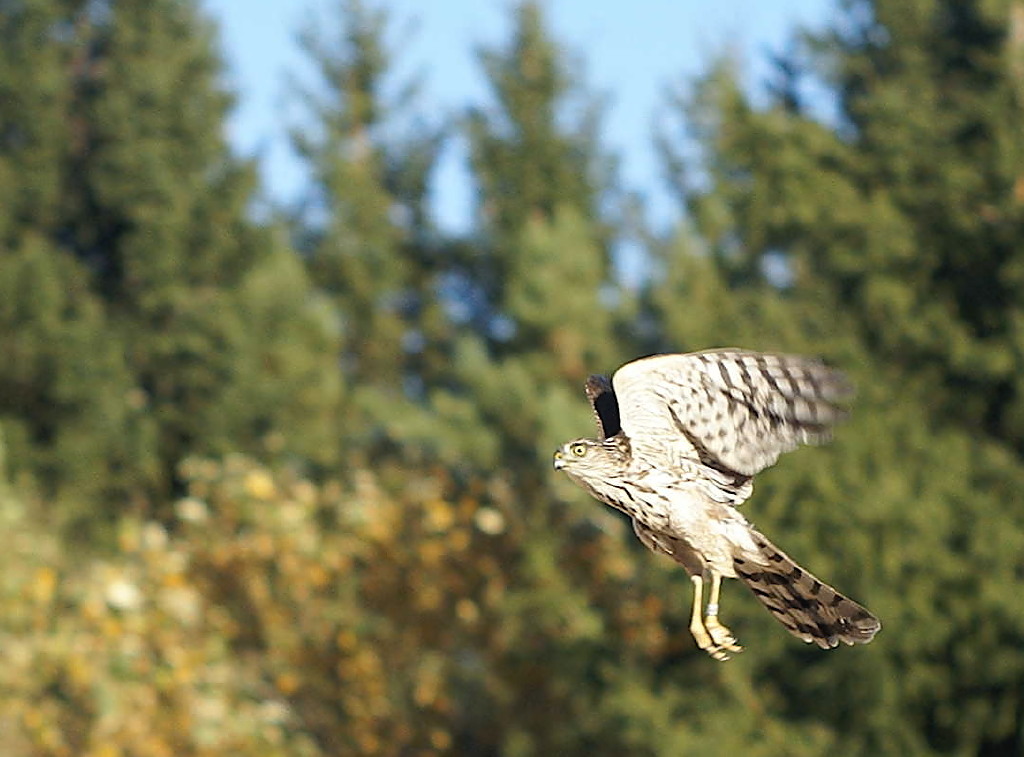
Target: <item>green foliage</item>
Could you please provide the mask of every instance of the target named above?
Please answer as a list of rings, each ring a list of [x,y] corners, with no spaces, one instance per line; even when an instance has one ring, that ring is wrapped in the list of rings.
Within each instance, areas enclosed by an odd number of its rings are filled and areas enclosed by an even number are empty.
[[[349,444],[372,456],[394,452],[395,447],[409,446],[397,454],[414,457],[415,437],[429,434],[408,431],[410,426],[423,430],[421,403],[408,395],[412,385],[421,395],[444,365],[450,337],[448,322],[439,300],[435,237],[427,210],[427,181],[442,142],[443,130],[408,115],[418,93],[416,81],[400,87],[394,97],[391,55],[384,40],[389,28],[388,15],[357,0],[340,1],[329,19],[310,21],[300,40],[319,74],[317,83],[303,93],[311,122],[293,133],[293,142],[308,166],[312,179],[309,201],[293,223],[297,245],[307,262],[313,282],[331,297],[342,329],[338,361],[353,390],[344,413],[331,418]]]
[[[169,0],[162,2],[120,2],[82,27],[82,35],[95,50],[78,82],[85,144],[71,155],[76,177],[68,193],[72,208],[68,221],[74,230],[70,249],[95,270],[97,289],[108,303],[133,372],[158,426],[158,454],[168,477],[179,459],[193,449],[221,449],[215,418],[225,390],[243,374],[235,369],[244,324],[230,292],[257,260],[259,252],[252,230],[246,228],[245,208],[252,191],[251,169],[236,165],[223,141],[222,126],[230,100],[218,82],[219,68],[209,28],[201,23],[192,3]]]
[[[72,90],[65,72],[72,59],[69,48],[47,43],[52,28],[64,20],[59,5],[48,0],[17,3],[0,13],[0,33],[5,42],[0,61],[0,125],[5,135],[5,146],[0,151],[0,237],[7,243],[18,234],[23,223],[51,220],[61,202],[60,183],[66,144],[71,133],[71,125],[65,114]]]
[[[673,103],[694,142],[663,134],[662,150],[688,220],[670,235],[648,234],[649,279],[633,293],[614,277],[613,246],[624,235],[595,105],[534,2],[514,7],[508,41],[478,56],[493,96],[465,118],[479,213],[469,235],[445,237],[435,228],[426,190],[444,129],[418,115],[417,83],[395,87],[390,22],[380,6],[347,0],[301,38],[318,72],[295,144],[310,169],[309,202],[284,227],[252,219],[255,171],[230,154],[222,135],[232,96],[223,87],[213,31],[190,0],[73,3],[36,0],[0,4],[0,536],[0,753],[18,755],[657,754],[1013,754],[1021,752],[1024,540],[1020,328],[1021,11],[1015,2],[848,1],[834,29],[794,45],[767,100],[754,100],[725,61]],[[872,645],[824,653],[797,643],[734,581],[723,588],[722,613],[749,651],[720,666],[695,648],[688,633],[690,585],[676,564],[643,550],[626,522],[549,469],[552,448],[593,428],[581,382],[645,352],[728,346],[819,354],[851,373],[860,396],[832,446],[795,452],[760,477],[745,514],[812,572],[876,611],[884,628]],[[827,119],[803,99],[806,77],[837,96],[838,113]]]
[[[471,110],[467,126],[473,152],[473,164],[478,182],[485,227],[498,238],[516,237],[532,216],[551,220],[560,206],[569,206],[588,216],[594,213],[601,189],[606,189],[596,138],[597,110],[592,97],[584,96],[545,24],[539,4],[526,1],[513,10],[514,31],[507,48],[481,51],[480,58],[494,97],[496,110]],[[583,118],[566,119],[571,106],[582,108]]]
[[[236,346],[238,360],[233,369],[247,380],[232,382],[217,407],[222,453],[239,451],[296,457],[322,465],[333,465],[339,453],[335,421],[340,404],[344,399],[342,377],[328,358],[339,353],[339,329],[337,314],[324,294],[313,290],[304,267],[292,250],[282,244],[278,244],[251,269],[235,293],[235,303],[242,326]]]
[[[588,224],[584,232],[593,247],[584,254],[602,261],[602,276],[607,274],[607,249],[611,236],[600,217],[601,204],[610,192],[610,162],[596,140],[600,112],[595,98],[580,85],[579,76],[570,70],[546,26],[539,4],[525,1],[512,11],[513,30],[507,46],[478,53],[495,100],[491,108],[471,108],[466,121],[474,177],[478,185],[478,235],[486,246],[471,275],[490,310],[487,316],[510,319],[514,329],[519,321],[506,286],[531,270],[523,256],[523,234],[531,224],[558,223],[558,216],[569,211]],[[496,348],[509,341],[514,349],[534,349],[529,332],[510,337],[502,325],[492,337]],[[593,265],[578,253],[571,255],[589,276]],[[572,270],[573,262],[561,265]]]
[[[839,94],[839,124],[829,127],[802,108],[792,80],[768,107],[755,107],[725,63],[678,103],[703,149],[702,180],[680,160],[681,146],[667,142],[680,189],[708,255],[686,258],[692,240],[670,241],[660,259],[669,273],[651,293],[650,304],[666,345],[692,347],[723,339],[747,346],[824,354],[853,373],[862,391],[852,420],[829,451],[793,454],[782,469],[765,474],[750,505],[751,517],[769,533],[786,533],[786,550],[866,603],[883,617],[883,632],[855,673],[845,657],[815,658],[784,650],[778,637],[756,642],[759,649],[777,647],[777,656],[759,656],[756,680],[780,682],[788,716],[829,722],[852,753],[1013,753],[1021,749],[1019,710],[1024,621],[1014,595],[1021,570],[1021,516],[1012,505],[1023,471],[1013,418],[1018,400],[1016,271],[1021,239],[1013,188],[1019,161],[1019,100],[1011,4],[891,3],[849,3],[844,30],[814,38],[783,68],[792,76],[816,74]],[[831,683],[853,677],[859,684],[836,691]],[[695,307],[673,316],[673,304],[684,299]]]
[[[0,21],[10,42],[0,52],[0,114],[0,176],[26,178],[2,182],[5,201],[0,212],[0,340],[8,357],[0,368],[2,418],[12,443],[11,462],[18,475],[33,478],[40,490],[69,503],[67,516],[73,524],[114,520],[124,509],[161,508],[174,486],[173,470],[192,451],[253,450],[272,439],[277,452],[330,460],[333,433],[323,427],[324,413],[338,403],[337,381],[330,357],[331,325],[308,304],[311,288],[286,252],[274,253],[270,233],[247,218],[256,174],[230,154],[222,135],[231,97],[223,90],[212,30],[189,1],[93,3],[86,9],[40,0],[0,8]],[[259,282],[269,267],[282,277],[280,288]]]
[[[593,102],[585,90],[570,74],[536,4],[526,2],[512,12],[512,38],[506,47],[480,53],[496,101],[494,109],[471,111],[467,125],[481,211],[476,232],[481,251],[475,264],[458,273],[467,278],[466,289],[479,295],[483,314],[471,324],[478,327],[459,342],[450,385],[439,390],[441,404],[452,395],[470,397],[480,420],[499,439],[500,460],[510,468],[526,498],[533,500],[546,486],[536,471],[546,469],[552,448],[583,421],[587,409],[572,401],[588,372],[612,366],[617,315],[612,307],[618,287],[611,279],[610,237],[599,215],[600,201],[609,190],[599,169],[608,162],[595,140],[596,111],[589,110],[585,119],[567,120],[563,117],[572,104]]]
[[[151,453],[152,425],[142,412],[143,399],[134,386],[118,344],[105,338],[110,326],[99,304],[83,282],[88,278],[77,261],[58,254],[43,238],[26,234],[14,249],[5,250],[0,268],[0,351],[5,357],[0,366],[0,424],[7,440],[10,466],[19,474],[36,473],[39,487],[48,497],[100,500],[127,496],[145,486],[155,463]]]
[[[1021,98],[1019,10],[1015,2],[964,3],[933,0],[912,4],[880,0],[851,3],[838,30],[812,39],[783,66],[797,82],[815,76],[837,94],[839,125],[825,126],[796,103],[781,101],[766,109],[753,109],[725,66],[700,88],[690,111],[709,158],[705,169],[714,182],[711,191],[687,193],[696,219],[720,252],[732,245],[735,265],[749,277],[757,274],[767,255],[783,255],[804,286],[832,288],[840,306],[854,315],[863,338],[875,354],[915,372],[931,372],[936,382],[935,398],[951,418],[1021,448],[1021,350],[1017,325],[1022,297],[1018,249],[1021,237]]]

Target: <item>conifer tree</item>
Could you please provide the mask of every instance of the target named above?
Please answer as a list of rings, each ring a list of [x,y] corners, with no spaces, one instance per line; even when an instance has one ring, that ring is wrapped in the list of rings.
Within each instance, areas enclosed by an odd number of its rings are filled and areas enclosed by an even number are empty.
[[[606,158],[598,142],[592,99],[568,69],[564,52],[550,34],[539,5],[527,1],[513,9],[510,40],[480,55],[495,101],[470,113],[468,130],[479,212],[466,264],[455,276],[474,301],[455,351],[450,384],[431,394],[440,435],[448,435],[459,471],[487,471],[478,477],[496,491],[505,490],[508,552],[502,563],[508,596],[499,623],[507,640],[487,649],[479,695],[488,707],[468,707],[464,718],[471,733],[487,734],[485,712],[499,710],[501,749],[527,753],[563,753],[601,742],[595,709],[611,687],[597,670],[603,661],[636,659],[615,630],[644,591],[610,577],[629,564],[625,553],[633,549],[615,515],[562,481],[556,483],[550,462],[555,446],[593,429],[593,419],[581,388],[588,373],[616,367],[617,288],[611,273],[612,230],[603,217],[603,203],[612,193]],[[631,672],[617,670],[623,686],[639,685]],[[586,118],[572,117],[581,102],[587,111]]]
[[[613,355],[615,290],[611,264],[612,231],[601,216],[602,205],[612,194],[610,160],[597,145],[597,110],[593,100],[573,76],[557,43],[550,37],[539,5],[526,1],[513,10],[513,31],[508,46],[479,53],[495,99],[492,107],[473,109],[467,122],[473,172],[479,190],[476,266],[467,272],[483,303],[484,319],[476,321],[478,345],[463,344],[464,351],[484,350],[493,362],[476,376],[463,377],[472,385],[501,384],[506,392],[521,393],[523,402],[509,401],[498,392],[483,391],[481,408],[509,444],[503,453],[507,461],[546,460],[551,443],[566,427],[553,434],[548,423],[558,423],[563,413],[550,414],[537,399],[550,390],[576,397],[586,373],[609,368]],[[569,120],[567,112],[586,114]],[[536,407],[524,413],[523,403]]]
[[[1024,481],[1013,409],[1017,401],[1014,323],[1020,299],[1015,293],[1017,213],[1013,190],[1021,146],[1016,88],[1012,3],[851,2],[834,32],[812,39],[811,52],[784,59],[782,83],[767,106],[756,106],[726,63],[701,82],[683,111],[701,146],[702,164],[675,175],[705,255],[695,255],[679,242],[664,259],[670,268],[655,297],[669,340],[741,341],[752,347],[823,353],[852,373],[860,392],[852,419],[829,449],[797,452],[763,478],[749,507],[758,525],[787,533],[786,549],[830,577],[859,568],[845,583],[882,617],[883,633],[863,654],[810,659],[799,650],[760,655],[752,670],[751,686],[780,696],[779,718],[808,718],[833,732],[852,754],[1013,753],[1021,750],[1019,698],[1024,662],[1020,605],[1014,598],[1022,522],[1011,493]],[[816,117],[819,103],[801,101],[802,76],[816,76],[836,94],[840,112],[833,121]],[[698,302],[685,310],[696,317],[671,319],[669,303]],[[841,690],[823,682],[849,681]]]
[[[88,9],[80,25],[81,41],[88,51],[75,84],[75,118],[81,138],[70,156],[72,183],[69,193],[73,253],[93,269],[97,285],[125,341],[130,364],[159,428],[159,453],[167,476],[188,452],[220,446],[214,418],[225,387],[240,379],[234,364],[244,326],[228,295],[257,260],[258,248],[244,213],[254,186],[253,171],[232,158],[221,134],[231,99],[222,86],[211,26],[201,19],[193,3],[176,0],[141,2],[126,0]]]
[[[303,47],[318,71],[318,81],[303,93],[311,123],[294,132],[294,144],[310,169],[312,192],[297,224],[298,247],[306,259],[314,282],[334,299],[343,331],[341,366],[353,387],[352,404],[340,422],[346,433],[368,444],[402,433],[399,421],[408,420],[432,373],[441,370],[447,326],[437,294],[439,268],[436,237],[427,208],[427,184],[444,133],[439,124],[428,124],[411,109],[419,92],[419,81],[395,84],[389,48],[391,28],[387,12],[369,7],[360,0],[340,0],[327,23],[311,22],[301,37]]]
[[[507,47],[481,50],[479,54],[492,93],[493,105],[471,109],[466,120],[473,174],[478,187],[477,211],[478,237],[483,245],[474,275],[489,310],[486,314],[493,350],[507,344],[511,350],[536,348],[538,334],[516,318],[506,285],[518,276],[531,275],[529,267],[517,261],[523,249],[523,233],[533,223],[557,224],[560,212],[572,213],[586,224],[585,236],[591,250],[561,254],[567,258],[580,257],[582,268],[590,265],[586,258],[599,259],[599,282],[609,277],[611,231],[599,218],[613,191],[611,161],[598,145],[599,107],[594,97],[586,92],[547,28],[540,5],[523,1],[512,11],[513,33]],[[578,289],[594,294],[593,279]],[[572,263],[562,262],[562,267],[572,269]],[[538,271],[536,277],[549,275]]]
[[[1016,270],[1021,228],[1020,176],[1024,159],[1019,128],[1022,113],[1020,5],[1011,0],[989,3],[931,1],[912,4],[880,0],[850,3],[835,31],[810,39],[784,61],[783,89],[798,93],[814,78],[837,99],[834,126],[817,119],[818,101],[782,97],[770,109],[755,109],[723,72],[695,99],[695,121],[701,141],[714,148],[706,170],[715,180],[716,191],[689,196],[696,217],[718,226],[712,237],[743,249],[735,255],[734,265],[755,276],[770,257],[781,258],[792,274],[806,283],[828,282],[839,302],[853,310],[866,341],[886,359],[932,375],[942,391],[934,396],[954,419],[1022,449],[1021,350],[1016,326],[1022,295]]]
[[[132,501],[153,504],[168,496],[178,463],[192,452],[263,451],[266,435],[298,440],[313,414],[296,412],[299,407],[329,407],[336,399],[336,385],[324,376],[334,369],[327,354],[318,355],[320,377],[296,391],[297,372],[258,355],[274,351],[246,320],[255,309],[278,308],[277,330],[291,332],[294,350],[330,341],[331,323],[307,309],[308,284],[270,292],[251,283],[264,266],[275,266],[273,233],[248,218],[256,180],[252,166],[233,158],[222,133],[231,98],[222,85],[213,29],[190,0],[55,4],[39,1],[1,10],[7,43],[0,52],[0,74],[12,96],[0,105],[6,139],[0,147],[0,174],[26,176],[25,182],[2,182],[11,199],[0,212],[5,256],[4,336],[21,357],[11,365],[6,407],[37,459],[50,459],[48,471],[77,468],[80,496],[116,481],[131,487],[131,495],[104,500],[112,512]],[[264,392],[273,384],[276,403],[270,408],[229,399]],[[77,436],[81,454],[63,449],[55,438]],[[26,305],[17,289],[38,288],[41,297]],[[257,292],[266,292],[268,302],[253,302]],[[310,449],[302,442],[285,453]]]
[[[154,449],[120,342],[90,285],[89,271],[60,247],[68,234],[65,208],[68,147],[77,134],[69,117],[73,80],[67,73],[79,64],[73,45],[55,32],[72,29],[74,20],[62,4],[41,0],[0,9],[0,135],[0,258],[0,401],[0,421],[16,480],[33,479],[42,494],[60,501],[79,502],[111,497],[123,502],[151,482],[154,471]],[[64,513],[75,522],[81,513],[73,508]]]

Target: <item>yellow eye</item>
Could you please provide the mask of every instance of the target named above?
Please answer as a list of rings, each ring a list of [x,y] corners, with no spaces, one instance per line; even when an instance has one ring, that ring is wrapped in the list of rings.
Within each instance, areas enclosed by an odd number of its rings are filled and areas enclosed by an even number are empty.
[[[574,444],[571,448],[572,454],[577,457],[582,457],[586,455],[587,449],[585,445],[581,444]]]

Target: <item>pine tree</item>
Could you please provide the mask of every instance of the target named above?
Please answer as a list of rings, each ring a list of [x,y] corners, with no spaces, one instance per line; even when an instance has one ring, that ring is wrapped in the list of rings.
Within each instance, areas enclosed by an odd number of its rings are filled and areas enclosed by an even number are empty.
[[[494,108],[471,110],[467,125],[473,172],[479,191],[476,266],[468,269],[469,286],[481,294],[484,318],[475,321],[478,345],[464,350],[484,349],[494,363],[483,371],[505,376],[502,386],[527,398],[550,389],[553,377],[575,394],[588,372],[608,368],[613,359],[614,311],[618,296],[612,278],[611,253],[612,231],[602,219],[602,207],[612,194],[610,160],[597,145],[597,106],[571,73],[556,42],[551,38],[538,5],[527,1],[514,9],[512,38],[504,49],[484,50],[479,54],[495,98]],[[513,446],[505,450],[505,460],[535,459],[538,438],[549,446],[555,434],[546,433],[542,419],[553,420],[544,410],[531,419],[517,402],[507,402],[493,393],[493,407],[485,400],[483,409]],[[575,106],[581,106],[585,116],[570,120],[565,116]]]
[[[437,294],[437,241],[427,209],[427,183],[445,132],[438,124],[428,124],[412,110],[419,92],[419,81],[395,84],[388,37],[391,27],[387,13],[366,6],[361,0],[340,0],[328,23],[312,22],[300,37],[303,47],[318,70],[318,81],[303,93],[311,123],[294,132],[294,143],[312,173],[312,192],[297,224],[298,247],[305,257],[315,283],[333,298],[343,329],[341,364],[353,388],[352,404],[340,424],[360,445],[386,442],[389,437],[402,436],[401,424],[419,412],[416,405],[431,374],[441,369],[447,325]]]
[[[257,250],[245,213],[255,183],[252,169],[233,160],[221,135],[231,98],[219,83],[220,65],[213,48],[213,29],[201,20],[193,3],[168,0],[153,3],[128,0],[85,10],[79,35],[87,50],[75,83],[75,127],[80,137],[71,155],[68,209],[74,254],[93,269],[98,288],[126,341],[130,364],[159,428],[159,454],[168,478],[179,460],[191,451],[221,446],[211,426],[224,389],[238,379],[233,365],[244,326],[227,293],[256,262]]]
[[[555,446],[591,430],[594,424],[581,387],[588,373],[615,368],[619,291],[612,277],[611,254],[613,230],[603,218],[604,204],[614,189],[604,169],[609,163],[597,140],[596,112],[589,109],[592,99],[566,66],[564,53],[550,34],[539,5],[525,2],[512,11],[513,26],[508,43],[480,55],[495,97],[491,107],[472,110],[467,124],[480,213],[457,282],[473,298],[454,356],[450,386],[435,391],[431,398],[457,471],[475,471],[486,491],[500,492],[508,527],[502,569],[506,595],[498,622],[505,640],[486,648],[485,673],[474,685],[478,691],[465,708],[463,745],[470,750],[475,733],[506,751],[521,753],[565,753],[601,745],[602,726],[593,712],[610,688],[606,679],[619,672],[625,685],[639,685],[634,674],[618,669],[646,653],[630,649],[617,630],[646,598],[623,577],[632,547],[615,515],[554,475],[549,463]],[[588,105],[586,118],[571,118],[571,107],[580,103]],[[499,713],[500,731],[489,733],[494,711]]]
[[[830,281],[839,301],[856,313],[865,339],[879,354],[914,371],[931,371],[942,390],[944,410],[962,423],[1022,449],[1019,343],[1015,325],[1022,296],[1015,270],[1022,218],[1018,177],[1024,160],[1019,133],[1022,103],[1019,4],[1010,0],[994,3],[920,2],[913,6],[882,0],[851,3],[837,31],[810,40],[785,62],[784,88],[799,93],[813,76],[835,95],[839,111],[833,127],[815,118],[816,102],[782,98],[768,110],[755,109],[728,80],[728,72],[696,99],[696,123],[703,142],[714,146],[714,156],[705,168],[716,180],[716,192],[691,195],[695,216],[719,226],[718,239],[744,248],[736,263],[756,275],[771,257],[781,258],[795,277]]]
[[[474,178],[478,185],[478,237],[483,244],[473,276],[489,309],[485,313],[493,347],[507,342],[512,350],[535,346],[537,334],[517,323],[505,284],[528,271],[526,266],[516,262],[527,226],[539,222],[555,224],[561,212],[574,213],[587,223],[589,242],[594,245],[591,255],[603,259],[600,275],[607,278],[611,232],[599,219],[612,191],[611,161],[598,147],[599,108],[596,100],[583,89],[546,27],[541,8],[534,2],[522,2],[512,11],[513,36],[506,48],[483,50],[478,53],[493,94],[493,107],[470,109],[466,125]]]
[[[321,439],[319,456],[329,455],[332,445],[303,427],[322,424],[322,411],[338,401],[329,354],[318,354],[317,379],[302,375],[305,386],[297,392],[299,358],[268,360],[275,335],[252,332],[253,311],[276,308],[282,319],[273,326],[290,337],[294,351],[332,341],[330,321],[310,314],[306,282],[272,292],[253,284],[265,267],[277,267],[274,234],[248,218],[256,180],[252,166],[234,159],[222,135],[231,98],[222,85],[213,31],[190,0],[55,4],[40,1],[4,9],[0,16],[8,43],[0,54],[0,79],[9,95],[0,106],[6,140],[0,146],[0,175],[25,175],[26,181],[2,183],[11,196],[0,214],[6,264],[3,269],[3,337],[17,359],[4,364],[5,410],[17,428],[14,459],[25,446],[40,478],[75,489],[81,498],[116,487],[122,496],[104,496],[101,511],[112,515],[133,501],[149,508],[169,495],[178,463],[190,453],[265,449],[266,436],[296,440],[281,453],[309,452],[307,437]],[[254,396],[275,398],[272,408],[231,399]],[[39,296],[29,302],[24,293],[38,290]]]
[[[151,425],[141,412],[141,398],[134,387],[119,341],[109,339],[111,327],[100,305],[87,286],[88,272],[31,231],[3,252],[0,275],[0,349],[6,357],[0,375],[0,422],[10,451],[12,467],[19,478],[30,477],[42,493],[58,502],[69,503],[63,514],[76,524],[79,518],[111,516],[110,511],[82,509],[82,504],[100,500],[128,501],[146,493],[156,472]]]
[[[1015,753],[1021,749],[1019,700],[1024,671],[1022,620],[1013,576],[1020,572],[1021,515],[1008,505],[1024,478],[1013,409],[1017,402],[1014,323],[1020,300],[1015,291],[1017,213],[1013,190],[1020,148],[1011,4],[922,2],[911,4],[851,2],[835,32],[811,40],[810,53],[786,57],[775,96],[767,106],[755,106],[727,63],[699,84],[683,111],[701,147],[702,165],[680,164],[681,145],[673,150],[678,183],[705,253],[679,242],[665,258],[669,270],[653,300],[667,339],[684,343],[744,340],[745,346],[823,353],[851,372],[861,390],[852,420],[829,449],[795,453],[761,478],[749,514],[768,533],[783,533],[786,551],[866,601],[883,619],[883,634],[863,654],[820,657],[784,647],[785,638],[761,641],[749,684],[783,704],[772,709],[778,718],[819,723],[856,754]],[[816,104],[802,102],[803,77],[816,75],[838,95],[839,115],[832,121],[817,118]],[[672,303],[692,316],[671,318]]]
[[[43,495],[72,505],[63,513],[77,523],[81,503],[99,499],[129,500],[152,481],[155,459],[150,425],[144,418],[122,348],[101,303],[89,286],[90,272],[60,248],[66,232],[64,208],[68,145],[75,135],[68,115],[73,82],[67,73],[77,65],[73,46],[55,32],[72,28],[73,20],[61,4],[39,1],[0,10],[0,33],[6,41],[0,50],[0,177],[0,353],[0,421],[9,451],[11,468],[17,480],[31,479]]]

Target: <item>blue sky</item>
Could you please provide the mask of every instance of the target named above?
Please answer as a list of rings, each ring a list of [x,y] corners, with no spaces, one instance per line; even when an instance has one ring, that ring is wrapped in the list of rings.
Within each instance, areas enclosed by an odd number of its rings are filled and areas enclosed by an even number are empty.
[[[632,0],[547,0],[548,17],[556,38],[580,60],[587,88],[608,97],[603,131],[606,146],[621,158],[621,177],[626,188],[646,195],[654,218],[666,220],[672,213],[652,144],[653,123],[663,104],[666,90],[699,73],[716,52],[727,49],[741,58],[751,82],[763,77],[766,52],[782,49],[796,25],[822,27],[835,11],[833,0]],[[337,0],[204,0],[205,7],[219,25],[230,81],[240,97],[230,126],[229,137],[241,153],[259,155],[266,187],[275,199],[286,202],[296,199],[303,181],[302,169],[288,146],[287,130],[302,117],[288,75],[308,78],[309,70],[296,43],[297,31],[309,17],[327,19]],[[422,107],[448,113],[472,103],[487,103],[487,89],[473,53],[480,45],[493,46],[507,40],[510,0],[368,0],[370,5],[389,9],[393,22],[392,42],[402,44],[396,55],[400,73],[420,71],[426,76]],[[434,177],[433,200],[442,226],[453,230],[466,226],[471,208],[464,153],[456,140],[448,148]]]

